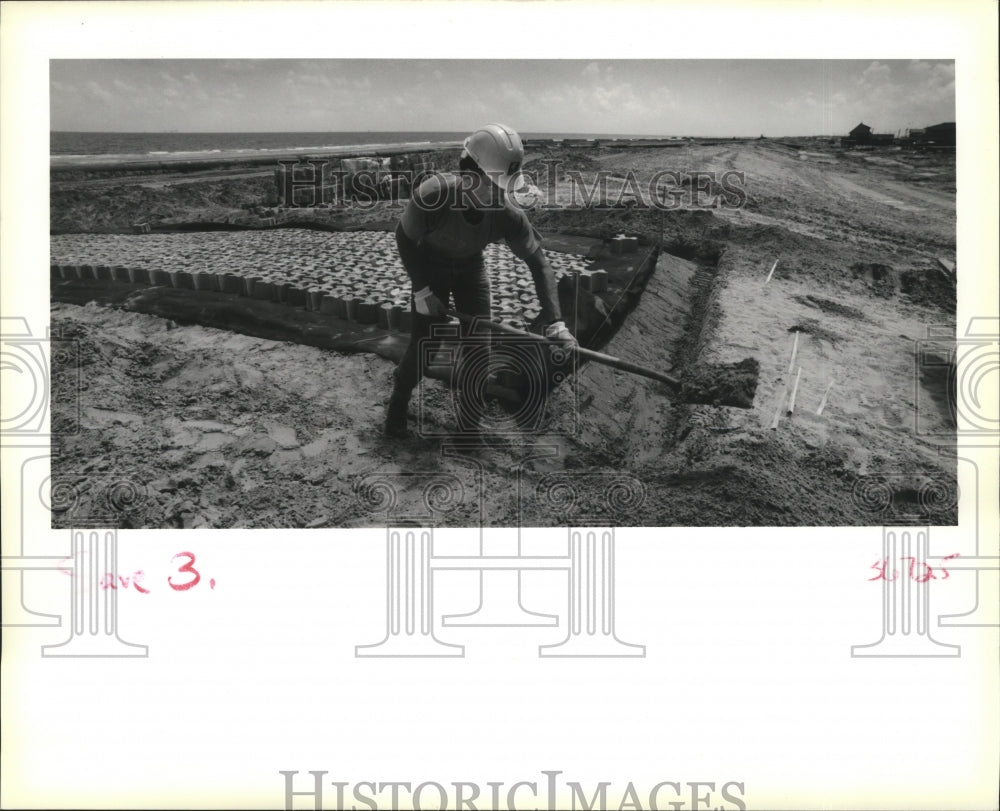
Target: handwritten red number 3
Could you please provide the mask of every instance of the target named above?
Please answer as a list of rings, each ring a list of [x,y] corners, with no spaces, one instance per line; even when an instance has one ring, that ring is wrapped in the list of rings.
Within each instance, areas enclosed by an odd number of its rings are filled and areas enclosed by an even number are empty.
[[[174,556],[171,560],[175,560],[179,557],[185,556],[189,558],[188,562],[178,568],[178,573],[189,573],[194,575],[193,579],[188,582],[181,584],[175,584],[169,576],[168,583],[173,590],[180,591],[185,591],[195,586],[200,580],[200,575],[193,567],[195,560],[195,556],[190,552],[180,552]]]

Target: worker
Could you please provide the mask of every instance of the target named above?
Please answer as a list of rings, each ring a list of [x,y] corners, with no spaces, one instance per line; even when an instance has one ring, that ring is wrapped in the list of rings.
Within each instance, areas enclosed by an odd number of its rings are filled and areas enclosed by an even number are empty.
[[[394,232],[400,256],[412,285],[411,305],[412,323],[410,343],[394,374],[394,386],[386,411],[385,432],[389,437],[407,437],[408,402],[420,376],[420,342],[431,336],[432,325],[450,322],[446,314],[451,299],[456,311],[489,320],[491,313],[490,283],[483,252],[486,245],[504,240],[515,255],[525,262],[533,279],[541,310],[544,335],[570,349],[577,343],[562,318],[553,273],[541,247],[541,238],[520,206],[509,196],[528,187],[521,170],[525,152],[518,133],[503,124],[488,124],[465,139],[457,173],[433,173],[412,192]],[[459,391],[459,403],[466,420],[476,424],[482,416],[482,405],[471,393]],[[463,363],[481,363],[489,342],[473,341],[459,355]],[[489,333],[485,326],[460,324],[460,337]]]

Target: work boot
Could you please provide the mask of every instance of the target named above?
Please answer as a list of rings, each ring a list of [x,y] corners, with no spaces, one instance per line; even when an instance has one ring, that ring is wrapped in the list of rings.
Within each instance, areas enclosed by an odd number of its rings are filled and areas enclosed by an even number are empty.
[[[407,438],[410,434],[407,426],[408,406],[408,398],[393,394],[387,405],[384,432],[386,436],[396,438]]]

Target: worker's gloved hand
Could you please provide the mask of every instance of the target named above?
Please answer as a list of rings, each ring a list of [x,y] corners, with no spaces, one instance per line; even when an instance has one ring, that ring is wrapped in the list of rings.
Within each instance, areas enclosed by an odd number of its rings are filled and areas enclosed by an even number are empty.
[[[416,311],[421,315],[425,316],[440,317],[446,315],[447,309],[437,296],[433,293],[429,287],[425,287],[414,293],[414,298]]]
[[[544,331],[545,337],[562,343],[568,349],[576,348],[578,344],[576,340],[563,321],[556,321],[546,327]]]

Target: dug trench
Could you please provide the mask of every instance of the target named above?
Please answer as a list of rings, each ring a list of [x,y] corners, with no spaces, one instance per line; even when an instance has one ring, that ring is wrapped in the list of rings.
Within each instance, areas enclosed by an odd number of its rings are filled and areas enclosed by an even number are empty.
[[[583,367],[576,382],[579,406],[579,446],[590,463],[630,468],[663,459],[700,420],[698,402],[713,410],[724,400],[749,408],[753,402],[759,365],[752,357],[733,364],[708,364],[701,354],[714,329],[713,309],[718,275],[718,253],[684,244],[669,243],[664,250],[654,249],[648,254],[647,265],[628,289],[632,291],[627,318],[622,319],[603,348],[606,353],[629,359],[646,367],[665,370],[682,383],[678,392],[659,382],[593,363]]]

